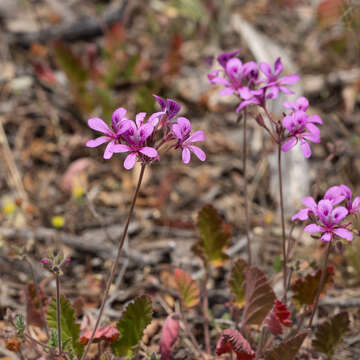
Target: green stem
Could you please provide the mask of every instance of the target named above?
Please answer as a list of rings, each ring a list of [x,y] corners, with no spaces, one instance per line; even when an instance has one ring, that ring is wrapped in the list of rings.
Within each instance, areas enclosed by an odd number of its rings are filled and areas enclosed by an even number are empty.
[[[146,165],[142,164],[140,173],[136,189],[134,193],[132,201],[126,222],[124,228],[123,232],[118,245],[117,252],[115,259],[112,266],[110,276],[108,280],[102,301],[97,319],[93,331],[84,351],[83,356],[82,354],[81,360],[85,360],[91,344],[92,343],[97,329],[98,329],[104,309],[106,301],[108,297],[111,284],[112,284],[120,257],[127,233],[130,221],[133,213],[136,200],[139,192],[143,177]]]
[[[56,279],[56,310],[57,316],[56,318],[57,322],[58,342],[59,354],[63,353],[62,352],[62,347],[61,328],[61,314],[60,295],[60,277],[58,273],[55,273]]]

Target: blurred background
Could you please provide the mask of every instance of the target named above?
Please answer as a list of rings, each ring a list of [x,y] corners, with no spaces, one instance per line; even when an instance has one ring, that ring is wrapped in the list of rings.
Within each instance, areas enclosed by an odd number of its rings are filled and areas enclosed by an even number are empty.
[[[196,273],[201,264],[189,251],[195,240],[194,220],[201,206],[211,202],[232,227],[232,255],[245,255],[242,160],[242,131],[235,112],[237,99],[218,97],[219,89],[209,84],[206,74],[218,66],[216,58],[220,53],[241,48],[241,59],[258,61],[281,56],[285,65],[285,73],[299,72],[302,80],[296,92],[309,98],[312,112],[320,115],[325,123],[321,128],[322,142],[312,146],[313,157],[305,164],[307,171],[293,181],[308,184],[307,195],[321,195],[331,185],[345,184],[360,196],[360,2],[348,0],[130,0],[0,0],[0,7],[0,264],[0,319],[8,308],[23,309],[25,293],[23,289],[29,278],[28,266],[17,258],[20,253],[27,253],[47,295],[55,293],[50,275],[38,265],[49,249],[60,246],[73,260],[64,277],[64,292],[72,299],[82,296],[88,314],[99,304],[104,279],[111,263],[114,246],[127,212],[139,170],[128,171],[123,168],[123,158],[118,155],[106,161],[102,158],[103,148],[89,149],[83,144],[97,135],[87,127],[87,119],[96,116],[110,122],[112,112],[119,107],[127,108],[129,118],[142,111],[149,113],[159,110],[151,94],[177,100],[182,106],[181,114],[191,119],[194,130],[202,129],[208,137],[202,147],[208,155],[205,164],[193,157],[189,165],[183,165],[179,151],[168,154],[147,170],[129,235],[130,241],[121,263],[127,270],[116,286],[122,290],[112,301],[106,314],[111,318],[120,312],[121,305],[133,297],[139,285],[158,294],[148,283],[166,284],[169,268],[177,265]],[[279,271],[280,241],[276,199],[270,190],[273,173],[270,158],[277,148],[257,127],[254,121],[249,123],[249,192],[256,261],[271,273]],[[350,248],[334,258],[339,270],[333,296],[360,299],[360,245],[357,237]],[[320,254],[320,247],[313,239],[305,237],[298,250],[302,266],[309,266]],[[215,293],[212,303],[221,317],[226,299]],[[348,354],[355,354],[359,341],[349,345]],[[219,270],[214,279],[224,279],[224,274]],[[293,214],[302,206],[296,199]],[[160,305],[156,316],[162,317]],[[359,325],[359,312],[355,318]]]

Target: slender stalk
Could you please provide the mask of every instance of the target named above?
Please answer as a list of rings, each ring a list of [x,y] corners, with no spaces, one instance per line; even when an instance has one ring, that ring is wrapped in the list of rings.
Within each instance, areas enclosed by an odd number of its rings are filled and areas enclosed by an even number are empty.
[[[248,263],[250,267],[251,265],[252,259],[250,239],[250,231],[249,208],[248,199],[247,166],[247,136],[246,132],[247,128],[247,113],[245,109],[244,113],[243,126],[243,146],[242,150],[243,162],[243,166],[244,188],[244,193],[245,215],[245,228],[247,243]]]
[[[38,299],[41,318],[45,329],[46,334],[48,339],[50,338],[50,334],[44,311],[43,303],[38,283],[32,264],[30,260],[26,255],[23,259],[28,263],[34,285],[36,298]]]
[[[280,204],[281,219],[282,235],[282,240],[283,262],[283,276],[284,298],[284,302],[286,305],[287,301],[287,257],[286,246],[285,223],[284,213],[283,192],[282,175],[281,158],[281,143],[279,140],[278,147],[278,170],[279,182]]]
[[[256,355],[255,360],[259,359],[259,358],[263,351],[264,342],[265,338],[265,327],[263,327],[261,332],[261,336],[260,339],[256,353]]]
[[[136,189],[135,190],[132,201],[122,235],[119,242],[116,256],[114,261],[112,265],[110,276],[107,283],[102,301],[99,312],[93,331],[82,356],[81,360],[85,359],[88,352],[91,344],[93,340],[95,333],[99,326],[104,309],[107,298],[108,298],[110,287],[114,278],[119,260],[122,249],[124,244],[128,229],[131,218],[133,213],[136,200],[139,192],[143,177],[145,169],[145,164],[141,165],[141,169]]]
[[[311,328],[313,320],[316,310],[317,309],[320,296],[323,286],[325,278],[328,261],[330,251],[331,247],[331,241],[329,241],[327,246],[324,263],[323,266],[320,280],[319,285],[317,291],[316,297],[314,302],[313,309],[311,317],[309,324],[309,328]]]
[[[60,277],[58,273],[55,273],[56,277],[56,304],[57,322],[58,342],[59,354],[63,353],[62,352],[62,347],[61,328],[61,315],[60,296]]]
[[[208,302],[208,295],[207,286],[209,274],[209,269],[206,265],[204,279],[203,278],[202,296],[202,309],[204,320],[203,324],[204,334],[204,339],[206,352],[209,354],[211,353],[210,341],[209,326]]]

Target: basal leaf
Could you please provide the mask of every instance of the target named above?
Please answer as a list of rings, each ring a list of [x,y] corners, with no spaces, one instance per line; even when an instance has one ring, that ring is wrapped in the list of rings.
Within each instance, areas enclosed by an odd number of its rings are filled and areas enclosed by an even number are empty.
[[[320,269],[314,274],[309,274],[303,279],[300,278],[295,281],[291,288],[294,293],[292,299],[297,307],[301,307],[302,305],[306,305],[311,306],[314,302],[320,281],[321,275],[322,270]],[[335,267],[331,265],[327,267],[327,271],[325,277],[323,286],[320,294],[324,294],[328,288],[332,286],[334,282]]]
[[[160,342],[160,347],[159,351],[161,355],[161,360],[171,360],[173,351],[172,348],[178,337],[179,329],[179,320],[177,314],[174,313],[169,315],[163,325]]]
[[[175,269],[174,272],[175,276],[175,280],[178,292],[179,292],[185,306],[189,308],[194,306],[198,304],[200,300],[200,292],[198,287],[196,281],[192,279],[191,275],[180,269]]]
[[[280,344],[265,353],[265,360],[293,360],[298,352],[302,344],[308,333],[308,331],[304,331],[286,341],[281,342]]]
[[[64,296],[60,296],[60,312],[61,334],[63,347],[65,351],[69,351],[74,353],[79,356],[81,356],[83,349],[83,345],[77,342],[79,338],[80,332],[80,325],[75,322],[74,310],[72,306],[68,300]],[[56,298],[53,298],[49,305],[49,309],[47,315],[47,319],[49,328],[56,330],[57,328]]]
[[[116,342],[111,345],[113,351],[115,355],[121,357],[132,358],[134,353],[134,349],[142,338],[144,329],[149,325],[152,319],[152,304],[150,298],[145,295],[139,297],[127,306],[117,324],[117,328],[120,332],[120,337]]]
[[[234,298],[232,303],[241,309],[245,303],[245,282],[246,272],[248,268],[248,264],[242,259],[238,259],[235,263],[232,269],[229,284],[230,289]]]
[[[320,352],[325,354],[329,357],[333,356],[335,348],[342,343],[343,339],[343,335],[349,330],[349,326],[350,322],[347,312],[341,312],[323,323],[324,324],[319,325],[315,334],[315,338],[312,342],[313,349]]]
[[[116,329],[110,326],[104,326],[99,328],[98,328],[95,333],[93,339],[93,343],[98,343],[102,341],[106,342],[107,343],[113,343],[119,338],[120,334],[120,332]],[[81,336],[79,340],[79,343],[85,345],[88,343],[91,337],[93,330],[91,329]]]
[[[221,218],[215,208],[211,205],[205,205],[200,211],[197,218],[197,226],[200,236],[200,241],[196,244],[194,249],[197,254],[200,255],[207,264],[211,264],[215,266],[221,266],[228,259],[228,255],[224,253],[224,250],[228,248],[230,241],[230,232],[229,227]]]
[[[250,324],[260,325],[274,305],[276,297],[272,288],[263,272],[258,268],[253,266],[248,269],[246,273],[245,300],[245,305],[242,320],[242,325],[252,325]]]

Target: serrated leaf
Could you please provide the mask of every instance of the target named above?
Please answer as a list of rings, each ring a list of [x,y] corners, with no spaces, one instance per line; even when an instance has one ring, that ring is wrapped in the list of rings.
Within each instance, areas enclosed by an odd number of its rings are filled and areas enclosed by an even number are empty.
[[[221,337],[218,341],[216,348],[216,354],[219,355],[226,353],[230,353],[235,352],[238,360],[250,360],[254,358],[256,354],[255,354],[247,340],[243,337],[241,333],[233,329],[226,329],[221,333]]]
[[[330,357],[334,354],[335,348],[340,345],[343,341],[343,336],[349,329],[350,322],[347,312],[341,312],[318,326],[315,334],[315,338],[312,342],[313,349],[323,353]]]
[[[77,342],[79,338],[80,332],[80,325],[75,322],[75,313],[73,308],[69,301],[63,296],[60,297],[60,314],[61,334],[63,347],[65,351],[73,351],[76,355],[81,356],[83,351],[83,345]],[[53,298],[49,306],[47,317],[48,325],[50,329],[57,329],[57,321],[56,302],[56,298]]]
[[[265,319],[263,323],[263,326],[267,326],[272,334],[274,335],[278,335],[282,334],[282,326],[287,326],[287,327],[291,326],[292,323],[290,319],[290,313],[287,308],[287,306],[278,300],[277,299],[273,308],[269,313]]]
[[[205,205],[200,211],[197,218],[197,227],[200,235],[200,239],[197,243],[194,248],[195,253],[201,256],[206,263],[216,266],[222,266],[229,256],[223,252],[229,247],[230,241],[230,231],[228,226],[219,215],[216,209],[211,205]]]
[[[147,295],[142,295],[129,304],[124,311],[121,318],[117,324],[117,328],[120,332],[120,337],[116,342],[111,345],[113,351],[116,356],[131,358],[134,353],[134,349],[142,338],[144,329],[149,325],[152,319],[152,305],[151,300]]]
[[[184,305],[188,308],[195,306],[199,303],[200,299],[200,292],[197,284],[195,280],[193,280],[191,275],[184,271],[180,269],[175,269],[174,272],[177,289],[182,299]]]
[[[321,275],[322,270],[320,269],[314,274],[309,274],[303,279],[297,279],[291,288],[294,293],[292,299],[294,303],[297,307],[301,307],[302,305],[306,305],[311,306],[314,302],[317,292],[320,281]],[[329,287],[333,285],[334,281],[335,267],[331,265],[327,267],[327,271],[325,277],[323,286],[320,294],[324,294]]]
[[[260,325],[274,305],[276,298],[274,292],[265,275],[259,268],[253,266],[248,269],[246,273],[245,300],[245,305],[242,320],[242,326],[254,324],[255,325]]]
[[[298,352],[302,344],[308,333],[308,331],[304,331],[286,341],[281,342],[280,344],[265,353],[265,360],[293,360]]]
[[[232,294],[234,298],[232,303],[241,309],[245,303],[245,282],[246,272],[248,268],[248,264],[242,259],[238,259],[235,263],[233,267],[231,272],[231,276],[229,282],[229,286]]]

